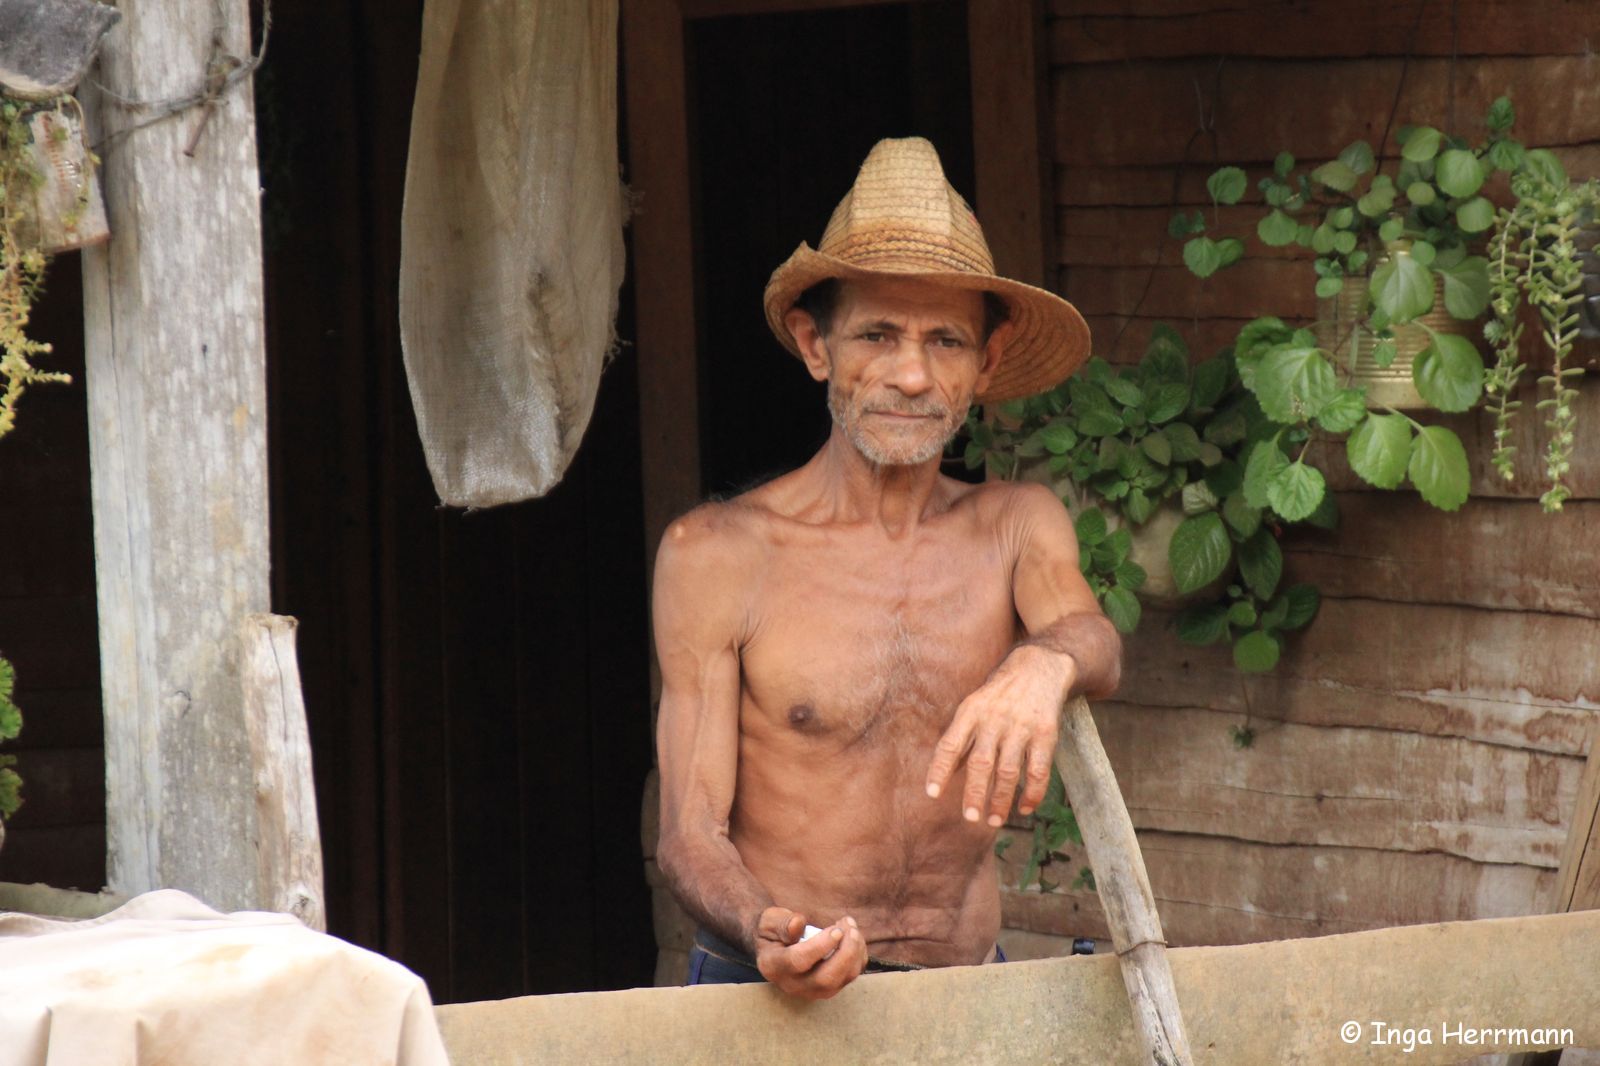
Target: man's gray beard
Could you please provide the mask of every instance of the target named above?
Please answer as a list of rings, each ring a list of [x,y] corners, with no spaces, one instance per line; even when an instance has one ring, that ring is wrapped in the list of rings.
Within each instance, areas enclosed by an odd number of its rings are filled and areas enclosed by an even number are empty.
[[[878,405],[873,411],[891,410],[911,414],[934,414],[941,418],[943,433],[927,439],[917,447],[882,447],[865,432],[861,424],[862,409],[847,407],[831,379],[828,386],[828,407],[833,420],[843,431],[854,447],[871,463],[881,466],[911,466],[921,464],[942,454],[946,446],[959,430],[962,417],[941,404],[909,401],[899,405]]]

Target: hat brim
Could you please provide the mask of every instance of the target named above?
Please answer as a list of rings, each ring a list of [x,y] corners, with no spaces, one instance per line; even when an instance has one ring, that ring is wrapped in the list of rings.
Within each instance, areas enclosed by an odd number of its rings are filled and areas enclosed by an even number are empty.
[[[1014,329],[987,389],[975,399],[979,403],[995,403],[1033,395],[1057,386],[1087,361],[1091,348],[1090,330],[1074,305],[1049,291],[1001,277],[964,271],[931,271],[921,264],[900,264],[881,260],[871,269],[858,266],[817,251],[804,242],[771,276],[763,298],[768,325],[784,348],[799,357],[797,343],[783,320],[803,291],[828,278],[869,279],[888,276],[926,280],[966,290],[994,292],[1005,301]]]

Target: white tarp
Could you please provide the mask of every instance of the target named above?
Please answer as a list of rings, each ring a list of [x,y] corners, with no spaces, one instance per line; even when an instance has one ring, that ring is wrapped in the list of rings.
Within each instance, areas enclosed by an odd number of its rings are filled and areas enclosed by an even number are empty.
[[[449,1066],[428,993],[421,979],[397,963],[306,927],[292,916],[262,912],[218,913],[183,892],[164,890],[143,894],[98,919],[47,919],[19,913],[0,913],[0,1066],[219,1066],[265,1066],[284,1063],[384,1064],[388,1066]]]
[[[400,325],[410,391],[429,468],[440,499],[455,506],[489,506],[541,495],[557,483],[570,462],[591,416],[601,371],[613,344],[613,324],[624,266],[622,235],[624,193],[616,157],[617,0],[426,0],[406,183],[400,280]]]

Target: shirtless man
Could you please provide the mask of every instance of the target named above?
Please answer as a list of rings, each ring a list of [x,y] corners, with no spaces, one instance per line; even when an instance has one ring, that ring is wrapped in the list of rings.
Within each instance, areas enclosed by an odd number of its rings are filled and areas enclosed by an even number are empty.
[[[1063,701],[1077,693],[1103,698],[1118,684],[1120,643],[1079,571],[1073,523],[1060,501],[1042,486],[1010,483],[967,484],[940,475],[940,456],[975,397],[990,401],[1050,388],[1084,358],[1088,332],[1071,306],[1050,294],[993,276],[977,222],[943,177],[931,145],[913,140],[880,142],[815,252],[803,245],[767,287],[769,320],[816,380],[826,381],[834,426],[824,447],[806,465],[729,501],[704,505],[669,526],[655,565],[654,620],[662,683],[658,738],[662,790],[659,868],[700,929],[694,981],[766,980],[799,997],[829,998],[866,969],[975,964],[992,959],[1001,915],[993,839],[1021,789],[1020,810],[1028,814],[1044,799]],[[929,248],[904,252],[906,231],[927,231]],[[921,218],[933,201],[948,218]],[[973,265],[963,258],[972,243],[983,249]]]

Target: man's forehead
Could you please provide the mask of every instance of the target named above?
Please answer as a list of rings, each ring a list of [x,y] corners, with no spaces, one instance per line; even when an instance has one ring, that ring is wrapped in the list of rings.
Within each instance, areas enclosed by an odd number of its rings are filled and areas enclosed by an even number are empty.
[[[975,329],[981,326],[984,312],[982,293],[916,278],[886,279],[840,279],[839,307],[847,321],[865,318],[897,318],[913,315],[945,318],[965,322]]]

